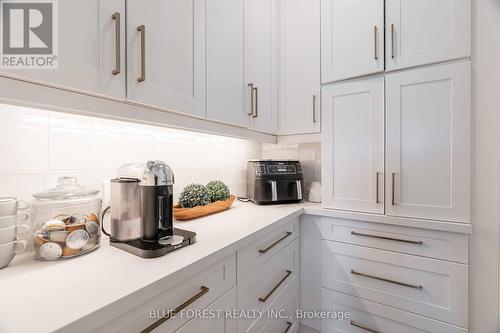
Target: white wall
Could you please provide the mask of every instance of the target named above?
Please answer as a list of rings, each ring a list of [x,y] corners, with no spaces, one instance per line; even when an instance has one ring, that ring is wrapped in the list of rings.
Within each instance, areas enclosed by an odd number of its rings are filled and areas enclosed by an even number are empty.
[[[32,193],[45,190],[57,183],[57,178],[64,175],[75,176],[85,186],[102,189],[102,183],[115,177],[117,168],[123,163],[136,162],[145,162],[150,159],[165,160],[173,169],[175,176],[174,194],[175,199],[186,184],[196,182],[204,184],[213,179],[220,179],[228,185],[232,193],[238,195],[245,195],[246,160],[260,157],[261,145],[244,140],[212,135],[138,124],[73,115],[5,105],[0,105],[0,196],[14,195],[29,200]]]
[[[500,0],[472,0],[473,6],[472,12],[473,18],[473,51],[472,55],[473,69],[473,96],[472,121],[473,137],[472,212],[473,234],[471,238],[471,279],[470,328],[469,333],[491,333],[499,331],[499,201],[498,189],[500,170],[499,165],[500,147],[499,143],[500,123]]]

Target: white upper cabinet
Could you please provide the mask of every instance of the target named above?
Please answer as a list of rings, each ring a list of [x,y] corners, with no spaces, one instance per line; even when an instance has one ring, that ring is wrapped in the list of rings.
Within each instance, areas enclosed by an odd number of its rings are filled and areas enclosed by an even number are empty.
[[[384,71],[384,0],[321,0],[321,82],[325,83]]]
[[[146,2],[139,0],[127,0],[127,91],[128,99],[137,102],[197,116],[204,117],[206,113],[205,89],[205,3],[201,0],[150,0]]]
[[[327,86],[322,89],[323,130],[322,139],[322,182],[323,186],[322,203],[323,207],[330,208],[384,214],[384,77],[370,79]]]
[[[279,34],[278,38],[279,72],[278,90],[279,100],[279,134],[297,134],[314,133],[320,131],[320,103],[320,0],[279,0]]]
[[[411,67],[432,63],[467,57],[471,55],[471,0],[386,0],[386,70],[392,70]]]
[[[214,120],[245,126],[249,124],[250,119],[244,106],[244,47],[243,42],[244,32],[243,28],[244,16],[244,0],[206,0],[206,18],[207,82],[207,117]]]
[[[386,80],[386,146],[386,211],[388,215],[453,221],[458,222],[468,222],[470,213],[470,147],[471,143],[470,126],[471,121],[470,108],[470,86],[471,78],[469,61],[460,62],[387,75]]]
[[[245,108],[250,119],[250,127],[255,130],[270,133],[276,133],[278,128],[277,78],[277,0],[244,0],[244,43],[245,63],[244,67],[245,87]]]
[[[71,89],[119,98],[125,98],[125,0],[91,0],[87,1],[75,0],[58,1],[58,38],[59,52],[58,69],[3,70],[1,74]]]

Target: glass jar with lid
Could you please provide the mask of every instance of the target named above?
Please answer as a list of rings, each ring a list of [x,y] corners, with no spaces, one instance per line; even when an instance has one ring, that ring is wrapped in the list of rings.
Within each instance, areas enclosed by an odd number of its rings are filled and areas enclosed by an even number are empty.
[[[34,194],[35,199],[32,205],[32,218],[35,227],[34,242],[35,258],[43,260],[55,260],[69,258],[85,254],[99,247],[101,233],[100,220],[101,200],[98,196],[99,190],[85,188],[79,185],[75,177],[59,177],[57,186],[47,191]]]

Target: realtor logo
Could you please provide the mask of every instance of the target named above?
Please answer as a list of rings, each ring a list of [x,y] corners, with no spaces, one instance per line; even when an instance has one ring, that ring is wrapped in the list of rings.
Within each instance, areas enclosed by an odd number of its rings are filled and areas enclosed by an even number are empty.
[[[57,21],[57,0],[33,0],[29,1],[13,0],[0,0],[0,7],[1,29],[0,36],[1,40],[0,65],[1,69],[56,69],[58,64]]]

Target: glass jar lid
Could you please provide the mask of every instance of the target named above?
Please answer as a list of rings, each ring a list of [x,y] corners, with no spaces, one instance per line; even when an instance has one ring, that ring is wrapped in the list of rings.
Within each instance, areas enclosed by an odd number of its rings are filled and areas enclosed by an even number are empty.
[[[68,177],[64,176],[58,178],[58,185],[55,187],[44,192],[40,192],[32,195],[37,199],[46,200],[51,199],[55,200],[68,199],[89,197],[97,195],[99,192],[99,190],[91,189],[86,188],[77,183],[77,177]]]

